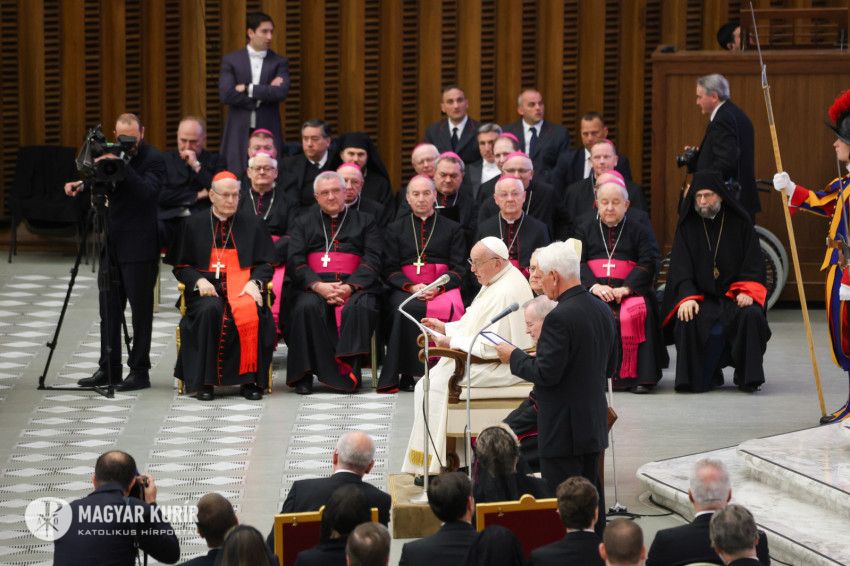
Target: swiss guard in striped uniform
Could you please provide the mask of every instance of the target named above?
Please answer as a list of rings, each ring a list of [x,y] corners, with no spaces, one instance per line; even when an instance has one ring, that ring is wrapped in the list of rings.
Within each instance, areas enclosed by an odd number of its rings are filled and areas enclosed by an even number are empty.
[[[786,172],[777,173],[773,179],[774,188],[785,192],[788,197],[791,214],[800,209],[829,218],[829,226],[826,239],[827,246],[821,270],[826,272],[826,309],[834,362],[850,375],[850,335],[848,309],[850,298],[850,275],[847,268],[850,253],[847,224],[850,207],[847,188],[850,183],[850,173],[846,173],[850,159],[850,90],[846,90],[834,102],[828,112],[831,123],[827,126],[836,133],[837,138],[833,144],[839,170],[845,174],[832,180],[821,191],[813,191],[794,183]],[[821,423],[825,424],[845,419],[850,415],[850,398],[839,409],[821,418]]]

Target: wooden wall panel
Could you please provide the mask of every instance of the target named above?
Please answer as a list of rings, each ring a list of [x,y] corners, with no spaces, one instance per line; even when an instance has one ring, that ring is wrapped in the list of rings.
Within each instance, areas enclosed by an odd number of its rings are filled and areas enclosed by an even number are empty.
[[[5,195],[7,191],[6,187],[11,184],[14,176],[14,167],[17,150],[20,143],[19,135],[20,121],[19,88],[0,88],[0,182],[0,196],[3,196],[2,201],[3,216],[9,216]],[[0,81],[5,85],[18,84],[18,9],[17,0],[0,0]]]
[[[535,49],[538,55],[538,61],[536,85],[542,95],[545,105],[545,119],[555,123],[564,123],[564,105],[560,103],[564,82],[563,77],[564,53],[563,49],[564,39],[564,3],[545,0],[538,0],[537,9],[537,32]]]
[[[620,77],[619,54],[621,42],[620,0],[606,0],[604,16],[605,23],[602,32],[603,55],[601,59],[603,71],[601,93],[602,105],[594,108],[603,114],[609,131],[609,136],[616,144],[620,144],[620,123],[619,118],[620,104],[623,92],[620,86]]]
[[[418,67],[417,84],[418,90],[417,97],[419,102],[418,113],[418,130],[423,136],[427,126],[440,118],[441,91],[443,87],[441,71],[442,67],[442,12],[443,6],[441,2],[424,0],[418,4],[418,34],[421,39],[418,43]]]
[[[125,33],[123,42],[125,65],[124,80],[125,102],[122,112],[131,112],[141,117],[144,125],[149,125],[148,117],[142,112],[142,100],[145,94],[142,76],[142,34],[143,30],[142,9],[142,0],[124,0],[124,25]],[[155,36],[152,40],[162,40]],[[144,38],[146,44],[148,38]]]
[[[704,49],[714,49],[718,47],[716,35],[719,28],[730,20],[727,0],[704,0],[703,7],[702,44]]]
[[[61,109],[61,70],[59,66],[61,43],[61,34],[60,7],[58,2],[45,2],[43,27],[44,31],[43,48],[44,73],[43,77],[44,99],[44,144],[59,145],[61,141],[61,127],[59,121],[46,118],[50,116],[59,116]]]
[[[380,0],[380,17],[383,33],[379,34],[379,86],[377,104],[378,129],[377,142],[391,178],[395,182],[401,178],[401,165],[403,160],[402,145],[402,111],[403,69],[402,12],[395,7],[396,0]]]
[[[221,12],[221,18],[219,23],[221,28],[221,49],[222,53],[227,53],[244,47],[247,41],[246,32],[246,26],[247,4],[245,0],[220,0]]]
[[[496,0],[496,61],[495,120],[501,124],[512,122],[516,119],[516,97],[522,86],[522,63],[523,39],[522,32],[523,4],[522,0]]]
[[[126,32],[125,11],[125,4],[121,2],[112,0],[101,0],[100,7],[100,63],[101,69],[100,86],[100,114],[104,132],[108,137],[112,138],[116,118],[126,109],[126,46],[124,42],[124,36]]]
[[[496,45],[497,34],[496,27],[496,0],[482,0],[481,29],[480,48],[481,54],[480,93],[478,103],[479,110],[477,114],[471,114],[475,117],[479,117],[482,122],[493,121],[496,114],[496,99],[495,94],[497,78],[496,73],[497,66]]]
[[[604,65],[599,64],[604,58],[605,42],[600,39],[605,26],[606,3],[598,0],[578,0],[578,63],[577,67],[578,83],[577,95],[579,112],[583,114],[592,110],[601,111],[603,104],[604,82]]]
[[[146,123],[145,140],[157,147],[165,149],[167,139],[173,136],[174,132],[168,132],[166,125],[166,111],[163,94],[166,86],[166,67],[160,63],[166,59],[166,0],[147,0],[143,5],[142,19],[142,36],[145,40],[142,44],[141,79],[143,95],[141,99],[141,113]]]
[[[476,118],[482,116],[482,51],[488,47],[492,47],[492,35],[485,37],[482,33],[482,2],[478,0],[458,0],[457,13],[457,26],[460,44],[457,55],[457,81],[464,89],[469,101],[469,114]]]
[[[623,3],[621,12],[620,39],[621,55],[619,63],[619,87],[616,91],[622,94],[618,97],[617,120],[619,131],[617,138],[620,151],[629,157],[632,169],[639,183],[641,177],[643,156],[644,84],[644,66],[643,62],[646,28],[646,0],[633,0]]]
[[[322,40],[325,34],[324,28],[325,0],[313,0],[302,4],[301,12],[302,22],[302,39],[300,47],[302,51],[301,80],[301,108],[303,116],[312,117],[325,117],[324,106],[325,91],[324,70],[324,60],[325,52]],[[309,96],[302,95],[310,92]]]
[[[687,28],[687,12],[688,0],[664,0],[661,10],[662,24],[662,35],[661,40],[664,45],[671,45],[679,49],[684,48],[686,42]]]
[[[19,141],[21,145],[32,145],[44,143],[45,128],[44,83],[44,54],[41,42],[43,36],[39,33],[24,33],[19,35],[18,48],[18,78],[11,84],[19,85],[20,95],[19,105],[20,119]],[[44,4],[42,0],[18,0],[18,15],[22,28],[34,30],[43,28],[44,16]]]
[[[180,30],[180,44],[179,48],[180,64],[179,80],[181,97],[181,115],[205,115],[207,108],[207,49],[205,20],[206,8],[204,0],[181,0],[179,12]]]
[[[400,166],[402,174],[401,179],[395,178],[391,180],[403,186],[413,173],[413,168],[409,158],[413,148],[421,141],[422,135],[419,126],[419,119],[422,101],[419,97],[419,45],[420,41],[419,8],[416,0],[404,0],[402,4],[401,25],[402,35],[401,39],[402,67],[400,107],[396,110],[401,114],[400,125],[401,151]]]
[[[369,134],[373,141],[377,142],[379,134],[378,118],[383,108],[379,105],[380,81],[380,41],[382,23],[380,18],[381,14],[381,0],[364,0],[365,15],[363,29],[363,50],[361,54],[363,73],[363,101],[360,111],[362,115],[360,128]],[[388,151],[385,157],[382,151],[381,156],[385,159],[391,155],[393,146],[386,146]],[[378,144],[379,150],[386,144]]]
[[[285,7],[284,25],[278,25],[284,32],[277,37],[283,36],[285,41],[285,55],[289,60],[290,80],[290,87],[287,99],[283,104],[282,113],[284,124],[283,134],[286,141],[300,143],[301,136],[300,131],[304,119],[313,117],[302,113],[302,66],[303,52],[301,48],[302,26],[302,15],[301,2],[297,0],[286,0]]]
[[[339,58],[340,68],[339,119],[339,131],[359,131],[364,129],[365,75],[364,55],[365,51],[365,0],[343,0],[341,4]]]
[[[85,77],[81,72],[81,62],[85,61],[85,36],[84,19],[85,15],[84,0],[66,0],[61,3],[60,50],[59,68],[60,72],[61,105],[59,114],[60,130],[60,144],[75,147],[80,144],[85,133],[86,85]]]
[[[341,107],[341,84],[343,77],[341,72],[340,57],[342,48],[340,32],[341,28],[340,13],[340,3],[347,0],[325,0],[324,29],[323,75],[324,87],[324,107],[322,115],[332,128],[341,133],[345,131],[340,127]],[[322,41],[316,41],[320,46]]]
[[[566,0],[565,5],[563,23],[564,36],[563,43],[563,89],[560,99],[562,107],[562,122],[574,134],[573,146],[579,146],[581,142],[578,135],[579,117],[581,113],[578,104],[579,100],[578,81],[579,28],[578,8],[580,0]]]

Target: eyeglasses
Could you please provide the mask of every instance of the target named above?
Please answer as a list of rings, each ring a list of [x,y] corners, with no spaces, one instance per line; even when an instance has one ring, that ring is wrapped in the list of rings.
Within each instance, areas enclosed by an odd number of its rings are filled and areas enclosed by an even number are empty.
[[[468,258],[467,261],[470,266],[474,268],[477,268],[484,264],[485,264],[490,261],[499,259],[495,257],[491,257],[486,259],[478,261],[471,259],[473,258]]]
[[[515,175],[523,175],[531,172],[533,170],[526,168],[506,168],[502,170],[505,173]]]
[[[502,199],[509,198],[509,197],[514,198],[518,198],[524,193],[522,193],[518,191],[514,191],[512,192],[506,193],[502,192],[496,193],[496,196]]]
[[[333,195],[339,195],[343,190],[339,188],[334,188],[336,189],[331,189],[323,190],[316,192],[316,196],[325,198],[329,197]]]
[[[259,172],[269,172],[277,169],[275,168],[277,167],[267,166],[254,166],[250,168],[252,169]]]

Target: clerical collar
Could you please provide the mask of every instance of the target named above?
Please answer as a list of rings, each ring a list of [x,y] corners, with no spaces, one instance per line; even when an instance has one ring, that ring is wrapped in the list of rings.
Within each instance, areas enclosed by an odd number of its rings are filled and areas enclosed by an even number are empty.
[[[426,216],[420,216],[414,213],[414,216],[423,222],[426,222],[435,215],[433,211],[430,215]]]
[[[323,215],[333,219],[336,219],[339,215],[339,213],[332,215],[328,214],[323,210],[321,211]]]
[[[523,216],[523,210],[522,212],[521,210],[519,215],[516,219],[510,220],[504,217],[504,216],[500,211],[500,216],[502,220],[504,220],[507,224],[511,225],[521,220]]]
[[[270,192],[273,192],[275,188],[276,184],[274,181],[269,188],[266,191],[262,192],[258,191],[252,184],[251,189],[252,193],[256,193],[259,195],[264,195]]]
[[[722,101],[715,107],[710,116],[710,121],[713,121],[719,109],[726,101]]]
[[[233,217],[223,217],[216,213],[215,209],[211,207],[211,212],[216,219],[222,222],[228,222]]]
[[[267,55],[267,50],[265,50],[259,51],[252,48],[250,44],[247,44],[246,47],[250,58],[252,55],[263,58]]]

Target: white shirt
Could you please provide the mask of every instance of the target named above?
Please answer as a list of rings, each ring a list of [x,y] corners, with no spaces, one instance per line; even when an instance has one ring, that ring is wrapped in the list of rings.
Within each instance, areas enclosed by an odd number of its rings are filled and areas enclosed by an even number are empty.
[[[533,125],[526,123],[524,119],[522,122],[524,131],[525,148],[527,155],[530,151],[531,133],[532,128],[536,129],[538,140],[541,133],[541,129],[543,122],[543,120]]]
[[[328,152],[326,151],[318,162],[314,162],[307,158],[308,161],[315,164],[320,169],[324,166],[328,159]]]
[[[584,165],[584,171],[583,178],[587,178],[591,176],[590,175],[592,169],[591,158],[590,152],[585,148],[584,151],[585,160]]]
[[[495,161],[491,163],[486,160],[482,160],[482,167],[481,182],[482,184],[500,175],[501,173]]]
[[[451,137],[454,131],[454,128],[457,128],[457,134],[458,140],[462,137],[465,127],[468,121],[468,115],[465,115],[463,119],[457,124],[451,121],[451,119],[448,120],[449,132],[449,136]]]
[[[249,97],[253,97],[253,84],[260,84],[260,78],[264,59],[267,54],[267,50],[261,51],[254,50],[250,45],[246,46],[249,56],[249,60],[251,68],[251,84],[247,85],[247,94]],[[256,112],[252,110],[250,121],[250,128],[256,128]],[[260,106],[260,101],[256,101],[256,107]]]
[[[710,116],[710,121],[713,121],[717,112],[721,106],[725,103],[725,99],[724,101],[722,101],[715,107]]]

